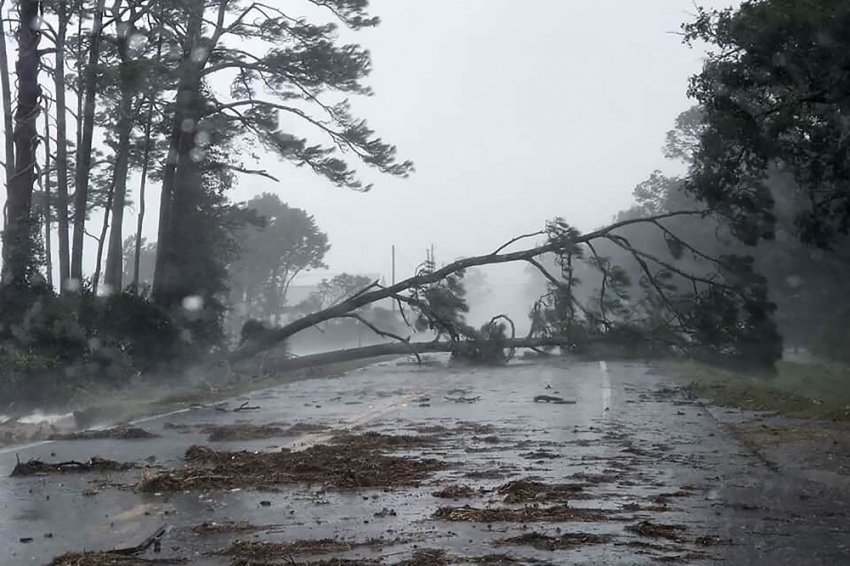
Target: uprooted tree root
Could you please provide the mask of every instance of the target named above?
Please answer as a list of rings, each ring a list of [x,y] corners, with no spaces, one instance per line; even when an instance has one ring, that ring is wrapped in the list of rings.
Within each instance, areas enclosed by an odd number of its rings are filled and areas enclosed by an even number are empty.
[[[85,462],[70,461],[55,463],[47,463],[40,460],[30,460],[26,462],[18,462],[11,473],[11,477],[19,477],[39,475],[69,474],[76,473],[125,471],[134,468],[135,464],[118,462],[97,457],[93,457]]]
[[[586,499],[590,496],[584,492],[585,484],[548,484],[531,479],[524,479],[510,482],[501,486],[496,489],[497,493],[503,496],[503,500],[507,503],[550,502],[564,502],[577,499]]]
[[[439,460],[386,455],[374,445],[376,441],[372,438],[362,442],[355,440],[345,444],[319,445],[297,452],[286,450],[275,452],[219,452],[207,447],[193,446],[188,449],[185,456],[188,466],[183,469],[144,476],[136,487],[147,492],[168,492],[190,490],[220,490],[241,487],[263,489],[285,484],[302,483],[318,483],[337,488],[355,488],[415,486],[434,472],[446,469],[449,465]]]
[[[479,522],[483,523],[506,522],[526,523],[531,522],[603,522],[611,519],[610,512],[599,510],[576,509],[564,504],[546,507],[530,506],[519,508],[498,507],[481,509],[469,506],[459,507],[441,507],[435,512],[434,517],[440,520],[460,522]]]
[[[550,536],[540,533],[528,533],[518,536],[497,541],[497,545],[531,546],[537,549],[550,551],[575,548],[579,546],[605,544],[611,542],[613,536],[609,535],[601,535],[586,533],[577,532],[573,533],[565,533],[558,536]]]

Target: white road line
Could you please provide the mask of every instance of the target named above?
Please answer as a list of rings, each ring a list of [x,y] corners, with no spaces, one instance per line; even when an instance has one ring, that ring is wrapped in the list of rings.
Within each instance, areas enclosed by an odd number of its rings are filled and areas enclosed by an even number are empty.
[[[610,408],[611,396],[611,387],[610,376],[607,364],[605,361],[598,361],[602,376],[602,405],[603,415],[607,415]]]

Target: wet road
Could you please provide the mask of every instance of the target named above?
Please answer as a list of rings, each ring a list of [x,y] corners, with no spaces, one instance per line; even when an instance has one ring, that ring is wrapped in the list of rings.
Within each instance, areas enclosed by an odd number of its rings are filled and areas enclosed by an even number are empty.
[[[236,539],[286,542],[295,540],[333,538],[354,542],[376,537],[399,540],[398,544],[356,549],[338,556],[381,559],[388,565],[406,559],[417,547],[443,549],[459,564],[507,553],[514,563],[589,565],[694,564],[850,564],[850,537],[846,524],[844,495],[771,469],[733,439],[711,411],[685,398],[670,386],[670,380],[643,365],[608,362],[583,363],[560,360],[541,364],[516,363],[504,368],[457,368],[384,363],[338,378],[295,382],[230,402],[231,409],[247,401],[261,409],[249,412],[221,412],[211,407],[155,418],[139,425],[161,437],[136,441],[101,440],[55,442],[0,452],[0,547],[8,550],[0,565],[48,564],[53,557],[68,551],[98,550],[135,545],[163,524],[169,525],[159,557],[178,557],[199,565],[228,565],[228,559],[210,554]],[[447,461],[450,469],[434,474],[419,488],[344,491],[312,486],[285,486],[275,493],[239,490],[222,493],[187,492],[167,495],[138,493],[131,487],[146,471],[10,479],[16,457],[49,461],[84,460],[92,456],[167,468],[181,468],[184,450],[191,444],[210,445],[219,450],[303,449],[341,431],[413,434],[439,426],[456,431],[459,423],[466,431],[414,453]],[[587,480],[582,498],[569,502],[572,508],[611,512],[610,520],[581,522],[479,523],[435,520],[434,513],[441,506],[505,507],[502,496],[492,493],[456,501],[433,498],[435,489],[460,484],[488,490],[531,475],[547,483]],[[330,426],[330,431],[254,441],[208,442],[198,423],[225,425],[249,421],[253,424],[310,424]],[[532,532],[553,536],[573,532],[611,536],[603,543],[553,551],[526,546],[497,546],[496,541]],[[197,534],[191,529],[203,522],[247,521],[262,528],[252,534]],[[674,539],[644,537],[628,529],[643,522],[680,526]],[[535,395],[557,395],[575,404],[534,403]],[[474,402],[455,402],[459,398],[481,398]]]

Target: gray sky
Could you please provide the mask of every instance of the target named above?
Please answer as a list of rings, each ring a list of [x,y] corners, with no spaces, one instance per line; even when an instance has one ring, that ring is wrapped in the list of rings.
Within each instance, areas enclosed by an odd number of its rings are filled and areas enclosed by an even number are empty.
[[[513,236],[542,228],[547,220],[559,215],[584,231],[608,222],[616,212],[630,205],[632,188],[656,168],[669,169],[659,150],[676,116],[691,105],[685,95],[688,77],[699,69],[701,51],[688,49],[675,34],[694,10],[692,0],[524,0],[372,0],[372,12],[384,20],[380,27],[358,33],[352,38],[372,50],[374,71],[367,83],[375,89],[375,97],[354,100],[354,108],[384,139],[397,145],[401,159],[414,159],[418,171],[408,180],[378,177],[374,191],[364,194],[337,188],[309,172],[268,156],[258,165],[281,179],[281,184],[257,177],[243,177],[231,198],[240,202],[264,191],[277,193],[285,202],[306,209],[329,235],[332,248],[326,259],[332,273],[347,272],[390,275],[390,245],[396,244],[399,278],[410,275],[432,243],[439,262],[489,252]],[[155,240],[160,187],[149,184],[145,236]],[[501,270],[496,278],[518,286],[522,271]],[[96,245],[87,241],[86,264],[92,272]],[[137,218],[132,210],[125,221],[125,237],[133,232]],[[98,232],[102,216],[95,214],[88,230]],[[328,274],[318,273],[301,279],[308,283]],[[706,0],[705,5],[724,6],[721,0]],[[291,125],[300,133],[301,125],[283,122],[284,129]]]

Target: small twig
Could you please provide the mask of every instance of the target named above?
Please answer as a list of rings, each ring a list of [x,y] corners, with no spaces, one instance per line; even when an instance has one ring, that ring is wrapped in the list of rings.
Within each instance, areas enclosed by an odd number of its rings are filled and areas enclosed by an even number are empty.
[[[233,412],[237,412],[251,410],[260,410],[260,406],[249,406],[248,404],[248,400],[241,405],[233,410]]]

